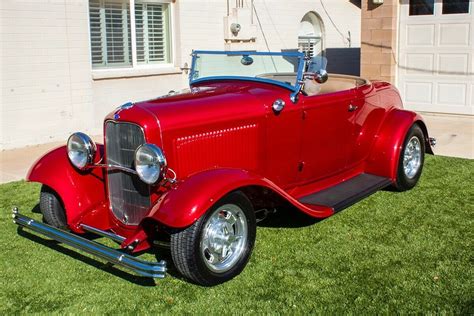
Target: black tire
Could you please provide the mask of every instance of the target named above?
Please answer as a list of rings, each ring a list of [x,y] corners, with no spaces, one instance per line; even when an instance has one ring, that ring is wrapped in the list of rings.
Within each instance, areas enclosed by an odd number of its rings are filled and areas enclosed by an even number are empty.
[[[67,221],[65,211],[62,203],[56,192],[55,192],[50,188],[44,185],[43,185],[41,189],[40,198],[40,209],[43,215],[43,221],[48,224],[54,227],[62,229],[67,229]]]
[[[256,221],[253,207],[246,195],[239,191],[234,191],[222,198],[192,225],[185,229],[171,235],[171,253],[175,266],[181,274],[193,282],[201,285],[208,286],[216,285],[227,281],[240,274],[246,265],[251,255],[255,241],[256,235]],[[241,217],[242,222],[246,222],[247,232],[247,237],[242,245],[240,255],[236,256],[235,261],[228,271],[218,272],[212,270],[205,261],[205,255],[201,253],[201,239],[206,231],[205,228],[208,224],[209,219],[223,206],[230,204],[237,206],[242,212],[245,217]],[[234,233],[237,228],[233,225]]]
[[[407,134],[404,141],[402,149],[400,153],[398,166],[397,173],[397,179],[394,185],[395,189],[399,191],[404,191],[412,189],[417,183],[421,175],[423,167],[424,162],[425,148],[425,137],[421,128],[415,123],[410,129]],[[414,175],[409,175],[405,172],[404,163],[404,158],[405,150],[410,142],[413,138],[417,138],[420,146],[420,163],[419,167]]]

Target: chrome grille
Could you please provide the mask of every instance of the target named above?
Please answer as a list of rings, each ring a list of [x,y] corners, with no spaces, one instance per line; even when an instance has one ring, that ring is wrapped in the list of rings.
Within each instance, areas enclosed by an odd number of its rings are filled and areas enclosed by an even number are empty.
[[[151,206],[149,186],[140,180],[137,175],[128,173],[114,169],[107,169],[109,199],[112,211],[117,218],[124,223],[130,225],[138,225],[141,220],[146,214]],[[134,168],[134,154],[137,147],[145,142],[143,131],[139,126],[133,124],[127,123],[107,122],[105,131],[106,137],[106,150],[107,164],[123,166],[129,168]]]

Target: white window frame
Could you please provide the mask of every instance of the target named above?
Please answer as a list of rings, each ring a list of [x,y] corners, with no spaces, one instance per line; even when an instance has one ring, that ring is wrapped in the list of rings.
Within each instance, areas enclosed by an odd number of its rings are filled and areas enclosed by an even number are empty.
[[[182,70],[176,65],[177,57],[176,38],[175,13],[175,1],[171,0],[140,0],[140,2],[145,3],[143,2],[168,4],[170,9],[169,18],[169,26],[170,30],[169,34],[170,38],[170,63],[150,64],[139,64],[137,60],[137,52],[135,14],[135,0],[125,0],[129,2],[130,18],[131,46],[132,50],[131,54],[132,58],[132,63],[130,67],[92,68],[92,59],[90,64],[91,66],[92,77],[94,80],[123,78],[130,77],[138,77],[155,75],[178,74],[182,74]],[[89,54],[91,51],[90,36],[90,30],[89,31]],[[90,28],[90,15],[88,14],[88,23]],[[88,5],[88,12],[89,14],[89,3]]]

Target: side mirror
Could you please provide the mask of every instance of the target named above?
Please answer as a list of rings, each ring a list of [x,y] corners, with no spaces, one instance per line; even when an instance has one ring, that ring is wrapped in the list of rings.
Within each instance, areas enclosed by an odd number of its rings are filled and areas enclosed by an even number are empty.
[[[327,72],[325,69],[321,69],[315,72],[307,72],[303,73],[303,75],[302,80],[298,82],[299,86],[299,90],[295,92],[290,95],[290,99],[293,103],[297,103],[298,99],[298,94],[302,92],[305,85],[309,84],[311,84],[306,82],[307,79],[313,80],[320,84],[326,83],[329,77]]]
[[[322,69],[321,69],[317,71],[314,76],[314,80],[320,84],[327,82],[328,78],[328,74],[326,70]]]
[[[316,81],[317,83],[322,84],[328,81],[328,74],[326,70],[322,69],[319,70],[315,72],[310,72],[304,73],[303,79],[311,79]]]

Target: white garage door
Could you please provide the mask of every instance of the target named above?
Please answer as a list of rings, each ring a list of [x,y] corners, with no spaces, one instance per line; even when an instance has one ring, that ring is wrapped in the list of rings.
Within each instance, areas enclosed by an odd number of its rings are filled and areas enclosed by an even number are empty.
[[[398,85],[407,108],[420,111],[466,114],[474,115],[474,0],[403,0],[400,9],[400,25],[398,77]]]

